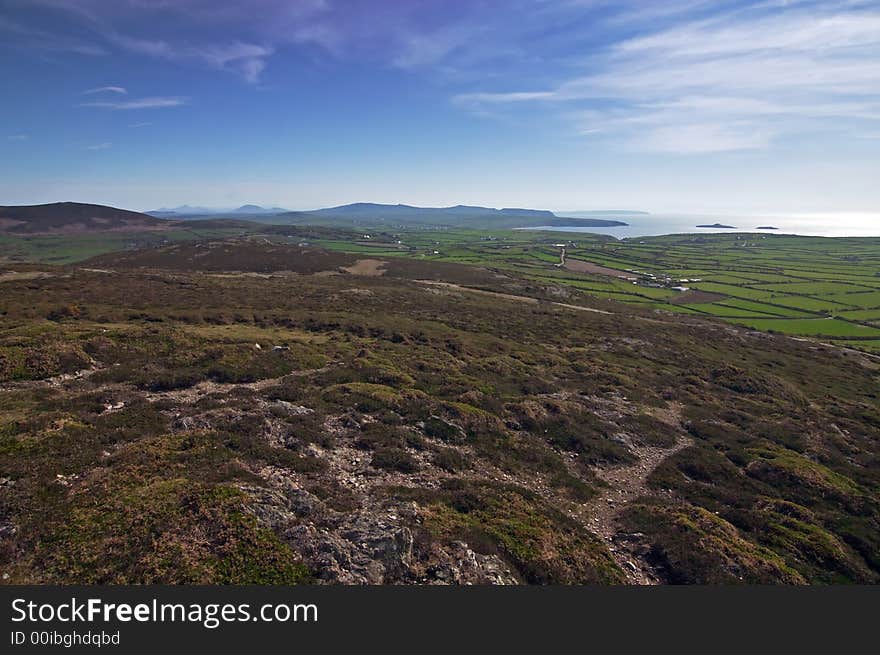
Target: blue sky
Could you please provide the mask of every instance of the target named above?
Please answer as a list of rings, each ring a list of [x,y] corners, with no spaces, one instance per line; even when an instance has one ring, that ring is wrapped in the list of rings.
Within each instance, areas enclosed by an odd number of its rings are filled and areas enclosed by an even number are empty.
[[[363,200],[427,205],[474,204],[568,209],[632,208],[660,212],[786,212],[877,211],[880,197],[880,3],[853,0],[736,2],[691,0],[652,2],[589,0],[423,1],[263,0],[0,0],[0,205],[76,200],[142,209],[181,204],[232,206],[249,202],[303,209]]]

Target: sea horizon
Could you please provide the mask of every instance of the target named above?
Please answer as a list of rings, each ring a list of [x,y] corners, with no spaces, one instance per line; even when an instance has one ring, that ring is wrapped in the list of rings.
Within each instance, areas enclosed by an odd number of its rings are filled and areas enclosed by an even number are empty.
[[[774,214],[700,214],[668,213],[609,216],[607,220],[618,220],[628,224],[624,226],[595,227],[587,226],[539,226],[519,229],[575,233],[590,233],[610,235],[620,239],[681,234],[751,233],[828,237],[880,237],[880,213],[856,212],[828,212],[826,213]],[[728,228],[699,228],[698,225],[712,225],[717,224],[732,226]],[[777,229],[758,229],[762,227],[772,227]],[[564,213],[559,212],[560,218],[565,218]]]

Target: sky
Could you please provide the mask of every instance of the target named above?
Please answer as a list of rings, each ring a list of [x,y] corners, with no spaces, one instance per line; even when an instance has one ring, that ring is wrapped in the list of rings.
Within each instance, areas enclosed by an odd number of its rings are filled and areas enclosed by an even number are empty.
[[[0,205],[74,200],[144,210],[187,204],[228,208],[247,203],[305,209],[362,201],[438,206],[471,204],[568,210],[629,209],[657,212],[874,212],[880,209],[880,1],[505,0],[0,0]]]

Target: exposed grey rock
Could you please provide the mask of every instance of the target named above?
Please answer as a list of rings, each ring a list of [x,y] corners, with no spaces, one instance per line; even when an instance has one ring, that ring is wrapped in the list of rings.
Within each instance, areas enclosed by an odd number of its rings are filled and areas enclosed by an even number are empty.
[[[18,528],[12,522],[4,521],[0,523],[0,539],[9,538],[14,536],[18,532]]]
[[[313,409],[282,400],[275,400],[270,403],[270,406],[275,409],[283,412],[290,416],[294,416],[310,414],[314,412]]]
[[[298,525],[290,528],[284,534],[285,539],[299,552],[313,569],[320,580],[330,583],[355,584],[384,584],[401,582],[410,577],[411,573],[413,538],[409,528],[385,524],[374,515],[362,513],[351,519],[347,517],[336,529],[324,531],[319,530],[313,525]]]
[[[273,489],[248,485],[239,485],[239,489],[247,493],[251,500],[247,506],[248,510],[264,525],[276,531],[283,530],[298,522],[298,517],[291,507],[286,495],[278,489]]]
[[[503,561],[496,555],[479,554],[474,551],[464,542],[453,542],[447,546],[436,548],[432,554],[433,558],[441,560],[427,568],[426,573],[429,581],[439,584],[471,585],[475,584],[510,585],[520,584],[517,577]]]
[[[208,418],[204,416],[184,416],[178,415],[171,421],[171,427],[173,431],[185,432],[210,429],[211,424]]]

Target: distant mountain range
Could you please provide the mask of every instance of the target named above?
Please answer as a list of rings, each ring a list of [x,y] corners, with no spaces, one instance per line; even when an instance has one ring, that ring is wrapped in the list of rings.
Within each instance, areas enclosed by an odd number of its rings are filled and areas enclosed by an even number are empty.
[[[276,224],[310,224],[352,226],[378,226],[401,227],[413,224],[428,226],[473,227],[478,229],[576,225],[582,227],[605,227],[627,225],[621,221],[598,217],[634,215],[639,212],[619,212],[611,210],[604,212],[596,212],[594,216],[559,216],[548,210],[513,208],[498,209],[479,206],[458,205],[449,207],[420,207],[402,204],[355,203],[346,205],[307,211],[287,211],[280,208],[266,208],[256,205],[245,205],[233,210],[212,210],[207,208],[184,206],[172,209],[163,209],[147,212],[153,216],[187,220],[199,217],[246,217],[262,222]]]
[[[246,204],[234,209],[221,209],[195,206],[183,205],[172,208],[162,208],[145,212],[147,214],[155,217],[166,218],[188,218],[200,216],[247,215],[273,215],[288,212],[288,210],[280,207],[267,208],[252,204]]]
[[[439,208],[421,207],[400,204],[394,205],[370,203],[356,203],[346,205],[303,212],[298,212],[313,215],[330,216],[387,217],[392,218],[417,216],[422,217],[471,216],[486,216],[490,215],[521,216],[548,218],[556,218],[552,212],[545,210],[510,208],[499,209],[476,206],[459,205]]]
[[[478,229],[506,229],[524,227],[561,226],[596,227],[625,226],[625,222],[603,218],[575,217],[562,217],[546,210],[515,208],[494,208],[461,205],[437,208],[367,203],[358,203],[309,211],[292,212],[279,208],[267,208],[250,204],[226,211],[185,205],[171,209],[165,208],[145,213],[135,212],[107,206],[68,202],[41,205],[0,207],[0,233],[17,234],[49,234],[109,231],[136,231],[165,229],[181,225],[181,221],[208,220],[232,224],[247,221],[272,225],[307,225],[344,228],[404,228],[408,226],[473,228]],[[609,212],[607,216],[617,216],[618,212]]]

